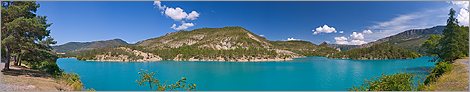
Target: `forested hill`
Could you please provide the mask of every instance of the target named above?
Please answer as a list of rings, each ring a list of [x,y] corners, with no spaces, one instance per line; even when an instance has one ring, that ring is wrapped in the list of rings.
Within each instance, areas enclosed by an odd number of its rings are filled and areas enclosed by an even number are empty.
[[[319,45],[316,45],[312,43],[307,41],[296,40],[294,41],[271,41],[271,44],[273,44],[274,48],[291,51],[302,55],[309,56],[327,56],[340,51],[330,47],[328,47],[326,43],[323,43]]]
[[[369,47],[365,48],[357,48],[346,51],[342,51],[342,52],[331,55],[329,58],[346,59],[366,60],[370,60],[389,59],[410,59],[420,57],[420,54],[414,51],[406,49],[400,48],[400,47],[385,43],[381,43],[383,44],[375,44]]]
[[[99,48],[112,47],[116,47],[121,46],[128,45],[128,43],[120,39],[114,39],[110,40],[101,41],[83,42],[71,42],[61,45],[56,46],[52,46],[52,47],[55,52],[64,53],[74,51],[88,50],[93,49]]]
[[[422,48],[420,47],[425,41],[427,39],[432,35],[442,35],[445,26],[434,26],[436,27],[421,29],[415,29],[407,30],[403,32],[388,37],[382,38],[378,40],[361,45],[354,45],[334,44],[329,44],[330,47],[334,48],[338,48],[342,50],[343,51],[345,51],[356,48],[365,48],[370,47],[375,44],[387,43],[388,44],[403,48],[410,50],[416,51],[422,53],[423,53]]]
[[[445,26],[435,26],[435,27],[423,29],[413,29],[402,32],[385,38],[379,39],[379,40],[362,45],[330,45],[330,47],[341,48],[343,51],[339,53],[329,56],[330,58],[351,59],[400,59],[415,58],[420,56],[420,52],[422,54],[424,53],[423,49],[421,45],[432,35],[442,35]]]
[[[94,49],[71,53],[72,54],[80,59],[93,60],[103,60],[122,61],[131,61],[135,60],[142,61],[147,61],[147,57],[155,57],[151,60],[162,59],[160,60],[197,61],[278,61],[289,60],[293,58],[305,56],[325,56],[337,52],[335,49],[325,46],[318,46],[309,42],[303,41],[270,41],[263,37],[257,35],[241,27],[225,27],[221,28],[203,28],[190,31],[179,31],[167,34],[163,36],[140,41],[135,44],[114,48],[102,49]]]
[[[395,46],[411,50],[419,52],[422,52],[422,50],[421,46],[430,36],[431,35],[435,34],[440,35],[442,34],[444,29],[445,29],[445,26],[435,26],[435,27],[423,29],[413,29],[405,31],[395,35],[380,39],[376,41],[365,44],[360,47],[369,47],[375,44],[379,44],[384,43],[390,44]]]

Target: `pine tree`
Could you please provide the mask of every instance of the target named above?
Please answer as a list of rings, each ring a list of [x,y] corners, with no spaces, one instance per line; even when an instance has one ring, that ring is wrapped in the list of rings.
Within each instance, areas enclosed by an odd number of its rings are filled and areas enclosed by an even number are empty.
[[[449,18],[448,18],[446,27],[444,30],[443,34],[444,36],[439,43],[442,48],[439,51],[439,57],[445,61],[452,61],[461,57],[467,56],[468,48],[468,32],[465,32],[468,30],[462,30],[462,28],[458,25],[458,21],[455,17],[455,10],[451,9],[450,8]]]

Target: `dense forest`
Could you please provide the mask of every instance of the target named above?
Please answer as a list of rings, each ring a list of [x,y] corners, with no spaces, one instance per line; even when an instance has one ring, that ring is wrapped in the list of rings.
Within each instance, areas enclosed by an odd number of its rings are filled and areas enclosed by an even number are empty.
[[[383,43],[385,44],[376,44],[370,47],[366,48],[357,48],[346,51],[345,51],[331,55],[329,58],[349,59],[356,59],[363,60],[370,59],[374,60],[379,59],[407,59],[420,57],[420,54],[410,50],[404,49],[399,47]]]

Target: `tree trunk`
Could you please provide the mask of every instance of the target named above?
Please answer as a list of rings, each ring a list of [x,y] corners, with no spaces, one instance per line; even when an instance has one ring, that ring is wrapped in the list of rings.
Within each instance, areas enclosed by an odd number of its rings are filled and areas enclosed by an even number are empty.
[[[17,65],[20,66],[21,66],[21,55],[20,53],[17,57]]]
[[[14,55],[13,58],[13,62],[14,60],[13,65],[16,66],[17,66],[18,62],[17,61],[17,56],[19,55]]]
[[[6,62],[5,60],[5,66],[3,70],[9,70],[10,68],[9,69],[10,61],[10,56],[9,49],[6,45],[5,49],[6,47],[5,51],[4,55],[5,53],[5,58]]]

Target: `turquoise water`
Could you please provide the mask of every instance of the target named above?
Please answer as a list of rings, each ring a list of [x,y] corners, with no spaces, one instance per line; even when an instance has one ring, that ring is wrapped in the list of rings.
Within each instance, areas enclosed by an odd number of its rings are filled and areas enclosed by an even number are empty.
[[[378,77],[382,74],[391,74],[401,72],[406,72],[415,74],[423,79],[430,67],[434,67],[434,63],[426,61],[431,57],[423,57],[415,59],[403,60],[347,60],[329,59],[322,57],[307,57],[305,58],[299,58],[295,59],[291,62],[178,62],[172,61],[150,62],[98,62],[80,61],[74,58],[62,58],[58,59],[58,65],[67,72],[74,72],[79,74],[86,88],[92,88],[96,90],[149,90],[149,87],[139,86],[136,82],[139,70],[143,69],[157,72],[158,79],[167,81],[167,83],[173,83],[182,77],[186,77],[191,83],[197,83],[197,90],[214,90],[218,91],[225,90],[313,90],[346,90],[354,85],[360,85],[367,79]]]

